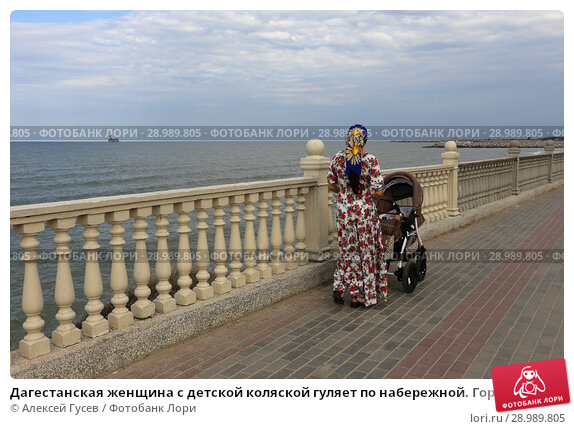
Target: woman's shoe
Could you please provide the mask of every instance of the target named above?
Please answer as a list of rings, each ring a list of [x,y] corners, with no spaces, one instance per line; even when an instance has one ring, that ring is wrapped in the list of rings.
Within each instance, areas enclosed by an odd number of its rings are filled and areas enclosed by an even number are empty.
[[[344,293],[336,290],[334,290],[333,293],[333,300],[335,304],[343,305],[344,303]]]
[[[354,300],[355,301],[352,301],[350,306],[352,307],[350,308],[356,308],[363,307],[364,305],[364,304],[358,301]]]

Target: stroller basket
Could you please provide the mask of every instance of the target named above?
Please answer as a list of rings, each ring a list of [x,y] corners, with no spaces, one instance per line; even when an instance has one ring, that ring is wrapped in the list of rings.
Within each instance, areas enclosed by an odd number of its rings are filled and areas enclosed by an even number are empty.
[[[383,237],[384,236],[392,236],[396,238],[400,237],[401,233],[401,221],[398,219],[393,219],[392,217],[388,217],[380,216],[379,222],[380,222]]]

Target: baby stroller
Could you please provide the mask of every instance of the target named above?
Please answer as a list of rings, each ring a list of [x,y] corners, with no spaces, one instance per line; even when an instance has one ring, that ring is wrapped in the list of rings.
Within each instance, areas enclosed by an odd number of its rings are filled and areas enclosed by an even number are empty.
[[[422,188],[414,176],[410,172],[398,171],[387,175],[384,179],[384,185],[383,198],[375,200],[384,239],[387,270],[391,261],[398,261],[397,269],[394,273],[398,280],[402,282],[403,290],[407,293],[411,293],[415,290],[417,283],[425,278],[427,266],[426,250],[423,244],[419,229],[425,221],[421,211],[423,196]]]

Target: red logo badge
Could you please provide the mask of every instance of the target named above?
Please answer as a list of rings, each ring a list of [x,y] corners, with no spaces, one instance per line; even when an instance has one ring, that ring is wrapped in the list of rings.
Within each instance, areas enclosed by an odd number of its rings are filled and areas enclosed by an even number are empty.
[[[565,360],[560,359],[542,361],[494,367],[491,369],[495,401],[497,411],[507,411],[527,408],[561,404],[570,402]]]

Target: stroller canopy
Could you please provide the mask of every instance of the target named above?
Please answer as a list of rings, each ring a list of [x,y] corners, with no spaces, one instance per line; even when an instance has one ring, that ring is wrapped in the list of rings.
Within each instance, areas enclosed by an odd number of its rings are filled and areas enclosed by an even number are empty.
[[[423,194],[421,186],[415,177],[411,173],[404,171],[397,171],[384,177],[384,181],[383,196],[391,199],[401,205],[400,201],[407,198],[412,198],[412,208],[417,210],[418,213],[421,213],[421,208],[423,201]],[[379,199],[376,203],[378,213],[387,213],[393,211],[393,207],[390,202]]]

